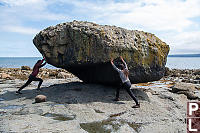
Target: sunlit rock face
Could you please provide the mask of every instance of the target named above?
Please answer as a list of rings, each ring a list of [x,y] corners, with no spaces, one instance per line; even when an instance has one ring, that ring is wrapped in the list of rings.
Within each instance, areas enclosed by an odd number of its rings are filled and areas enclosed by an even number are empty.
[[[90,83],[113,84],[119,83],[120,81],[118,74],[114,71],[110,63],[110,57],[114,58],[116,65],[120,63],[117,57],[122,56],[127,63],[130,73],[129,77],[132,83],[146,82],[151,81],[158,80],[164,76],[165,66],[169,49],[168,45],[153,34],[141,31],[133,30],[129,30],[115,26],[101,25],[89,22],[77,21],[62,23],[55,26],[51,26],[43,30],[34,37],[33,42],[34,44],[41,54],[45,56],[48,63],[54,66],[59,68],[63,68],[67,70],[75,75],[85,82]]]

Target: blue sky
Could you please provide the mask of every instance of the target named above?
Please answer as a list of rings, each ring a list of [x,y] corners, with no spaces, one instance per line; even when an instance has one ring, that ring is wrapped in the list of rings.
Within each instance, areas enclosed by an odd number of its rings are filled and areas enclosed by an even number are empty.
[[[41,56],[35,47],[32,42],[33,37],[41,30],[49,26],[55,25],[59,23],[72,21],[74,20],[89,21],[101,24],[114,25],[133,30],[141,30],[153,33],[168,44],[169,44],[171,49],[170,54],[200,54],[200,0],[95,0],[24,0],[0,0],[0,47],[1,45],[0,53],[0,57],[36,57]]]

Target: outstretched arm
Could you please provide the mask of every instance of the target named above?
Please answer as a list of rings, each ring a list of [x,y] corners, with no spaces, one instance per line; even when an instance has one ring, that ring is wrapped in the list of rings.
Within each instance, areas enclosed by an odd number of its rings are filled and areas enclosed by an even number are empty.
[[[119,72],[120,71],[122,71],[116,67],[113,62],[113,59],[110,60],[112,61],[110,61],[114,69]]]
[[[127,65],[122,56],[120,56],[120,58],[124,64],[126,69],[128,69]]]
[[[42,64],[41,63],[40,68],[44,66],[44,64],[45,66],[47,62],[46,62]]]
[[[42,62],[47,58],[43,57]]]
[[[45,57],[41,60],[41,62],[40,62],[40,66],[39,66],[40,68],[43,67],[44,65],[46,65],[46,62],[45,63],[43,63],[45,59]],[[43,64],[42,63],[43,63]]]

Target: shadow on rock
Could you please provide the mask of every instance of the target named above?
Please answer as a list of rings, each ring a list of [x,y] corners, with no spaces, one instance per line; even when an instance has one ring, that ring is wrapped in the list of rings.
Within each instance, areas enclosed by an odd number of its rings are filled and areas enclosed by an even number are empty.
[[[95,84],[86,84],[82,82],[69,82],[71,83],[56,84],[46,87],[41,88],[42,91],[31,90],[27,90],[26,88],[21,92],[24,93],[20,95],[16,95],[14,91],[8,91],[1,95],[1,98],[5,100],[6,101],[14,100],[15,99],[19,99],[19,98],[23,100],[30,99],[34,99],[37,95],[41,94],[46,96],[47,97],[47,101],[58,103],[76,104],[81,103],[100,102],[109,103],[120,104],[124,104],[123,101],[130,101],[132,100],[125,90],[121,89],[120,92],[120,100],[122,101],[117,102],[112,100],[115,98],[115,92],[116,88],[111,86],[106,86]],[[149,98],[147,94],[143,90],[137,89],[132,89],[136,97],[140,100],[150,101],[149,100]]]

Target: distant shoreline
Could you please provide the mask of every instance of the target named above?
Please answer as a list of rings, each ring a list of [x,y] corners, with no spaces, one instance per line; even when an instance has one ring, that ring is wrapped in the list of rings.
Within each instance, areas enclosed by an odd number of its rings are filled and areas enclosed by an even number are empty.
[[[169,70],[182,70],[180,71],[185,70],[200,70],[200,68],[170,68],[167,66],[164,67],[171,69]],[[21,69],[21,67],[0,67],[0,71],[1,69],[5,69],[16,70],[14,69],[18,70],[16,69]],[[62,68],[56,68],[58,67],[52,68],[43,67],[42,69],[51,70],[57,70],[61,69],[66,70]],[[32,71],[32,67],[30,67],[31,69]],[[29,67],[29,66],[28,65],[28,67]]]
[[[169,55],[166,57],[200,57],[200,54],[171,54],[173,55]],[[1,58],[43,58],[41,57],[0,57]]]
[[[169,55],[166,57],[200,57],[200,54],[171,54],[173,55]],[[43,58],[41,57],[0,57],[1,58]]]
[[[168,55],[168,57],[200,57],[200,54],[175,54],[173,55]]]

